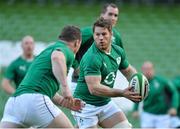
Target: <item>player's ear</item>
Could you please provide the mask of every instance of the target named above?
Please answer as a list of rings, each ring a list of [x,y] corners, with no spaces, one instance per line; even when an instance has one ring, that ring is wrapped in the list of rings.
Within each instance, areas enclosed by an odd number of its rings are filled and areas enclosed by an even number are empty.
[[[79,46],[80,42],[81,44],[80,40],[77,39],[77,41],[76,39],[74,45],[75,47]]]
[[[77,39],[76,41],[75,39],[74,46],[77,47],[78,43]]]

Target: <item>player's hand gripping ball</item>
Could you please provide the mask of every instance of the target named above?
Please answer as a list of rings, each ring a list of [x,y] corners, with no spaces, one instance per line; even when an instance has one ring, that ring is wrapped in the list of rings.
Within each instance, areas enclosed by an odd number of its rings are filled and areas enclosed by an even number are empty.
[[[130,86],[134,87],[133,88],[133,91],[137,93],[140,93],[138,94],[142,97],[141,101],[145,99],[148,95],[149,89],[149,83],[146,77],[141,73],[138,73],[134,74],[130,80]]]

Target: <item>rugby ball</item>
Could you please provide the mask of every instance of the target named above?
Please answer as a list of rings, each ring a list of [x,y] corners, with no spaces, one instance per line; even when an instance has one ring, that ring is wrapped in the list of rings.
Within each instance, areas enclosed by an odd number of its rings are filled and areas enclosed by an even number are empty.
[[[148,95],[149,89],[149,83],[146,77],[141,73],[137,73],[135,74],[134,74],[130,80],[130,86],[134,87],[133,88],[133,91],[139,93],[139,95],[143,98],[140,100],[144,100]]]

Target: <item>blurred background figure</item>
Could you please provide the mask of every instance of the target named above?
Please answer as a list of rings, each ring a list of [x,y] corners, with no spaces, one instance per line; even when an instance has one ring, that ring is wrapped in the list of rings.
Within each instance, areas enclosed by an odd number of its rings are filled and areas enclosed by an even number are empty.
[[[180,102],[179,105],[177,112],[177,116],[172,116],[171,119],[170,127],[173,128],[180,128]],[[179,97],[179,101],[180,99],[180,76],[176,76],[175,79],[174,77],[172,81],[174,85],[175,86],[177,91],[178,91]]]
[[[35,44],[34,46],[34,41],[33,37],[28,35],[23,38],[22,41],[21,45],[23,53],[9,65],[2,80],[2,88],[9,94],[15,93],[14,92],[16,88],[17,88],[24,77],[29,67],[34,59],[34,53],[33,55]],[[14,89],[13,83],[14,81],[15,87]]]
[[[143,108],[141,113],[140,116],[141,127],[144,128],[169,128],[170,126],[170,116],[175,116],[177,115],[178,101],[179,103],[178,97],[178,93],[175,87],[166,79],[157,75],[155,75],[155,70],[153,65],[152,62],[148,61],[147,61],[143,63],[142,67],[142,71],[149,81],[150,85],[149,88],[149,94],[147,98],[143,101],[142,108]],[[138,109],[138,105],[140,104],[135,104],[134,108],[133,117],[137,117],[139,116]],[[172,97],[169,97],[169,94],[172,94]]]

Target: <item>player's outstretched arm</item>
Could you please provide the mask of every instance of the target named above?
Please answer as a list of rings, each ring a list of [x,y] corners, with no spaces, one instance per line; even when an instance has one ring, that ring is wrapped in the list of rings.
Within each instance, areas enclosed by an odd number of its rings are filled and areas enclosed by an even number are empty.
[[[93,76],[86,76],[85,79],[88,86],[88,88],[91,94],[94,95],[98,96],[111,97],[124,97],[133,101],[138,102],[140,101],[141,97],[142,96],[137,95],[139,94],[132,91],[132,87],[129,87],[125,89],[124,90],[111,88],[107,86],[103,85],[99,82],[101,82],[101,76],[95,76],[91,75]]]

